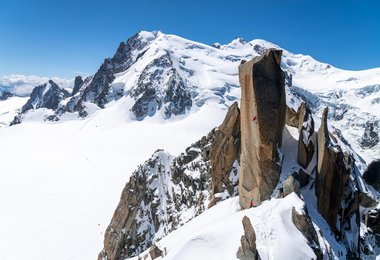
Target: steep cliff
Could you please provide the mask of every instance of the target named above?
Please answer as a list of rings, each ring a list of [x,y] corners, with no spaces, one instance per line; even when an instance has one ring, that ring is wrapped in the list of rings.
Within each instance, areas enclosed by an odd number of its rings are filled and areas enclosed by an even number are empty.
[[[278,149],[281,145],[286,112],[284,79],[284,73],[280,67],[282,51],[276,50],[269,50],[265,54],[239,66],[239,76],[241,87],[241,153],[240,158],[241,166],[241,170],[239,182],[239,192],[240,204],[242,208],[250,208],[252,205],[257,206],[263,201],[269,198],[278,183],[281,169],[281,160]]]

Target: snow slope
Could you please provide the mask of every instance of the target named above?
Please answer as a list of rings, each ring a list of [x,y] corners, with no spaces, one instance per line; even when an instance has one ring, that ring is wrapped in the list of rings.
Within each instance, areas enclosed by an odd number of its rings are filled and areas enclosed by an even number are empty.
[[[0,128],[9,126],[9,125],[14,118],[17,114],[19,109],[27,102],[28,98],[29,97],[23,97],[13,96],[4,101],[0,101]]]
[[[236,254],[240,244],[240,238],[244,234],[243,227],[241,220],[245,215],[249,217],[256,233],[257,249],[262,259],[308,259],[315,258],[315,255],[308,245],[306,240],[303,236],[297,229],[292,222],[292,208],[295,207],[297,211],[301,210],[304,204],[302,200],[294,193],[282,199],[274,199],[265,202],[258,207],[246,210],[240,210],[239,202],[237,197],[226,200],[218,204],[214,207],[206,211],[177,230],[171,233],[156,244],[162,249],[166,249],[167,255],[162,259],[226,259],[224,260],[237,259]]]
[[[105,230],[112,216],[114,209],[118,202],[121,191],[133,170],[158,148],[164,148],[174,154],[178,154],[222,121],[222,112],[218,107],[205,105],[205,109],[186,118],[168,123],[130,121],[116,104],[112,108],[97,111],[91,116],[83,120],[64,120],[59,123],[50,123],[31,118],[21,124],[10,127],[0,128],[0,203],[2,210],[0,217],[0,259],[95,259],[101,249]],[[37,117],[38,109],[33,115]]]

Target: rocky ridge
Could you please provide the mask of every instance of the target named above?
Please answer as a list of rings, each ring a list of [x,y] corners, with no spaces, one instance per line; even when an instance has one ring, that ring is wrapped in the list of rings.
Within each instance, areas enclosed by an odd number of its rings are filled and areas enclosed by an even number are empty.
[[[153,243],[198,215],[219,201],[237,195],[238,166],[236,162],[239,127],[238,108],[236,102],[229,110],[223,124],[186,149],[185,153],[175,158],[166,152],[161,150],[155,152],[150,159],[140,166],[133,174],[122,193],[119,204],[106,231],[103,250],[99,255],[99,259],[120,259],[137,255],[150,247]],[[223,154],[222,158],[215,159],[217,155]],[[225,139],[230,141],[224,143]]]
[[[26,104],[22,107],[20,112],[14,119],[11,123],[11,125],[21,123],[24,114],[26,114],[29,110],[33,110],[41,108],[44,108],[52,110],[57,110],[60,106],[61,101],[70,96],[69,92],[63,88],[59,87],[54,81],[50,80],[48,82],[42,85],[35,87],[32,92]],[[54,117],[47,117],[47,119],[53,121],[57,119],[53,116]]]
[[[285,173],[281,166],[281,157],[279,148],[283,137],[286,110],[284,86],[284,75],[279,66],[282,52],[270,49],[260,57],[241,65],[240,76],[242,84],[242,103],[240,113],[236,103],[231,106],[222,125],[199,142],[186,149],[186,153],[173,160],[168,160],[163,164],[161,157],[171,157],[166,153],[160,151],[134,173],[123,192],[120,202],[105,236],[104,249],[99,255],[99,259],[120,259],[137,255],[148,248],[166,234],[187,222],[180,219],[186,216],[188,221],[207,209],[207,205],[212,206],[219,201],[235,194],[237,176],[239,180],[239,199],[242,209],[259,206],[263,200],[285,196],[295,191],[301,197],[311,194],[316,196],[317,210],[335,235],[336,243],[342,244],[346,251],[333,252],[336,255],[354,259],[364,254],[375,254],[376,250],[363,250],[363,245],[369,236],[378,237],[376,221],[378,214],[372,210],[379,204],[379,197],[368,188],[355,164],[356,155],[350,150],[344,151],[340,145],[344,139],[340,134],[336,136],[329,132],[327,123],[328,109],[323,110],[322,121],[318,134],[314,132],[313,118],[307,105],[303,103],[294,117],[298,119],[298,155],[299,171]],[[293,210],[292,217],[293,223],[306,239],[318,259],[331,256],[331,252],[322,250],[319,239],[324,239],[315,223],[315,216],[309,216],[308,210],[314,210],[312,205],[307,204],[302,213]],[[243,221],[245,234],[242,238],[241,247],[237,254],[240,258],[249,257],[260,257],[255,250],[253,233],[247,220]],[[254,194],[258,199],[245,200],[249,191],[243,185],[248,185],[253,178],[257,182]],[[369,232],[361,232],[360,226],[366,213],[371,218],[366,222]],[[154,185],[152,180],[158,180],[161,186]],[[161,189],[158,196],[148,197]],[[262,101],[271,96],[271,103]],[[192,214],[184,213],[190,206]],[[359,212],[359,204],[366,209]],[[253,147],[253,155],[247,147]],[[221,193],[228,196],[215,196]],[[249,168],[248,164],[257,166]],[[237,141],[241,142],[240,150]],[[268,171],[263,169],[277,169]]]

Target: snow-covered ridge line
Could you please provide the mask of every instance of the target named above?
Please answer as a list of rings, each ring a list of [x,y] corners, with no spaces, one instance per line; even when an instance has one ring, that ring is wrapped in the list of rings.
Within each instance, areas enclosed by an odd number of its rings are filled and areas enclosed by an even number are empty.
[[[225,45],[215,44],[211,46],[186,39],[175,35],[158,32],[141,31],[120,44],[116,52],[111,58],[107,58],[94,75],[87,78],[76,88],[75,95],[63,99],[56,110],[47,110],[37,117],[56,121],[63,117],[70,118],[90,116],[100,108],[110,108],[117,103],[125,112],[125,118],[131,121],[140,120],[148,120],[162,123],[168,120],[181,120],[202,109],[205,104],[224,108],[228,107],[236,100],[240,100],[240,89],[236,70],[242,60],[248,60],[259,55],[272,48],[284,49],[274,44],[260,39],[249,41],[238,38]],[[369,162],[377,156],[373,151],[379,148],[378,135],[380,127],[380,68],[358,71],[341,70],[325,63],[319,62],[307,55],[295,54],[283,49],[281,67],[286,73],[288,85],[287,91],[299,97],[299,99],[308,103],[316,118],[316,128],[319,124],[319,116],[326,105],[330,107],[329,117],[333,127],[340,129],[346,138],[365,160]],[[296,111],[300,102],[288,102]],[[32,119],[35,111],[31,111],[23,120]],[[1,123],[5,126],[10,121]],[[55,82],[61,87],[60,82]]]

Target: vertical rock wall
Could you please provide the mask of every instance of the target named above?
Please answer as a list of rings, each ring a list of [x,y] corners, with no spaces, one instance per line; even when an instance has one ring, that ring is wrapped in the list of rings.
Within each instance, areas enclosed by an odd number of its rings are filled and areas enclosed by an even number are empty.
[[[247,208],[258,205],[264,200],[269,198],[278,182],[281,169],[281,164],[278,149],[281,145],[282,132],[284,127],[286,111],[285,90],[285,76],[280,67],[282,51],[278,50],[269,50],[265,54],[239,66],[239,78],[242,92],[241,101],[241,155],[240,160],[241,170],[239,184],[239,197],[241,208]]]
[[[328,108],[324,108],[321,125],[318,134],[318,157],[316,181],[316,186],[317,208],[323,217],[340,240],[344,242],[348,251],[347,256],[350,259],[356,259],[360,256],[359,243],[360,229],[359,196],[359,174],[355,172],[355,164],[353,158],[348,154],[343,152],[340,146],[333,143],[330,139],[327,122]]]
[[[302,103],[299,112],[299,123],[298,127],[299,131],[298,150],[297,160],[300,165],[306,169],[312,159],[314,154],[315,146],[312,140],[311,140],[314,133],[314,121],[311,114],[310,110],[305,103]]]
[[[223,122],[219,127],[214,140],[212,144],[210,152],[211,174],[213,186],[213,195],[222,192],[227,189],[231,193],[234,189],[234,184],[229,181],[229,172],[230,172],[234,162],[239,159],[240,147],[240,111],[236,102],[231,105]],[[215,204],[214,197],[211,205]]]

